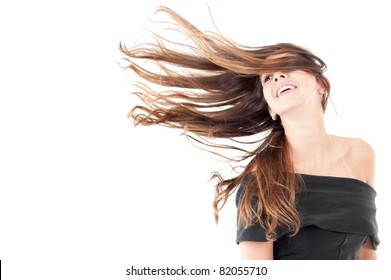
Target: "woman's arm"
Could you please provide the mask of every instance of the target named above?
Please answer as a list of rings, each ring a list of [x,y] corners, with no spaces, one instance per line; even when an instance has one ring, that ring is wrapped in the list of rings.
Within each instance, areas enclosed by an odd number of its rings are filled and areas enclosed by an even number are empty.
[[[372,245],[372,241],[370,237],[368,237],[367,241],[364,243],[360,250],[358,254],[358,260],[377,260],[377,254],[375,249],[374,249]]]
[[[273,260],[273,241],[261,242],[243,241],[239,243],[239,244],[241,256],[241,259],[246,260]]]
[[[363,168],[364,166],[367,172],[367,178],[366,182],[371,186],[373,187],[374,186],[375,176],[375,155],[374,151],[370,145],[366,143],[365,142],[363,146],[361,149],[364,155],[364,159]],[[373,247],[372,242],[372,238],[368,237],[367,241],[363,244],[358,254],[358,259],[361,260],[375,260],[377,259],[377,255],[376,251]]]

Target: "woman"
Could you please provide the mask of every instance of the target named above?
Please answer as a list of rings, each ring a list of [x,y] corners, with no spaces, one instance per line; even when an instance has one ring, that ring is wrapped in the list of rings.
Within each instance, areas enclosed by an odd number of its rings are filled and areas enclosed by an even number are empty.
[[[377,232],[374,181],[374,153],[370,146],[362,140],[329,135],[326,131],[323,117],[330,91],[329,81],[323,74],[326,69],[325,63],[306,49],[290,44],[280,44],[255,48],[240,46],[214,33],[203,33],[173,11],[161,6],[158,11],[166,13],[171,17],[189,42],[176,44],[155,34],[156,42],[127,48],[123,43],[120,48],[129,63],[126,68],[135,72],[143,81],[137,85],[141,89],[135,93],[144,104],[132,108],[129,116],[133,118],[136,125],[153,125],[157,124],[183,129],[190,138],[210,147],[235,149],[244,153],[240,159],[248,162],[242,173],[230,179],[224,179],[216,172],[212,177],[218,179],[214,204],[216,218],[230,195],[237,190],[238,224],[237,238],[243,259],[376,259],[376,248],[379,243]],[[261,135],[258,147],[252,151],[246,151],[242,146],[212,143],[208,139],[228,139],[237,144],[243,142],[243,137]],[[156,72],[140,64],[147,61],[159,67]],[[153,88],[154,84],[169,89],[161,92]]]

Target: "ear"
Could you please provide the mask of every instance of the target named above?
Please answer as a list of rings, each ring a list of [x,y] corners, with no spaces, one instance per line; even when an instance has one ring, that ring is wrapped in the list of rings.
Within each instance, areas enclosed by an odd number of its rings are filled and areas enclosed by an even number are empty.
[[[326,92],[326,90],[325,89],[321,87],[321,88],[318,89],[318,92],[321,96],[325,94]]]
[[[268,105],[268,110],[270,115],[274,122],[275,121],[277,120],[277,114],[274,112],[273,111]]]
[[[321,96],[325,95],[326,93],[325,85],[321,82],[323,81],[319,81],[317,82],[318,94]]]

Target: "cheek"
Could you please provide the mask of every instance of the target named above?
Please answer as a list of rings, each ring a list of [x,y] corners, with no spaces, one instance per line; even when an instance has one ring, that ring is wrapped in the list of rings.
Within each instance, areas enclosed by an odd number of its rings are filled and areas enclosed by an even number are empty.
[[[319,88],[318,81],[317,83],[316,78],[311,76],[306,79],[304,79],[306,87],[311,90],[315,90],[315,91]]]
[[[266,101],[269,105],[273,102],[273,98],[272,94],[271,89],[270,89],[266,87],[266,88],[263,89],[263,94]]]

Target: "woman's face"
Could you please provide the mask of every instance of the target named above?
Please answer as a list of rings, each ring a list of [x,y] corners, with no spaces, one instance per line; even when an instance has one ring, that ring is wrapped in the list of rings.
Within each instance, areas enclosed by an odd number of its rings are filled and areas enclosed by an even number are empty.
[[[281,117],[293,110],[295,111],[300,110],[323,110],[321,104],[322,92],[323,90],[317,81],[314,75],[297,69],[296,71],[284,72],[277,71],[272,73],[262,73],[260,77],[263,88],[264,95],[269,107],[269,111],[279,115]]]

